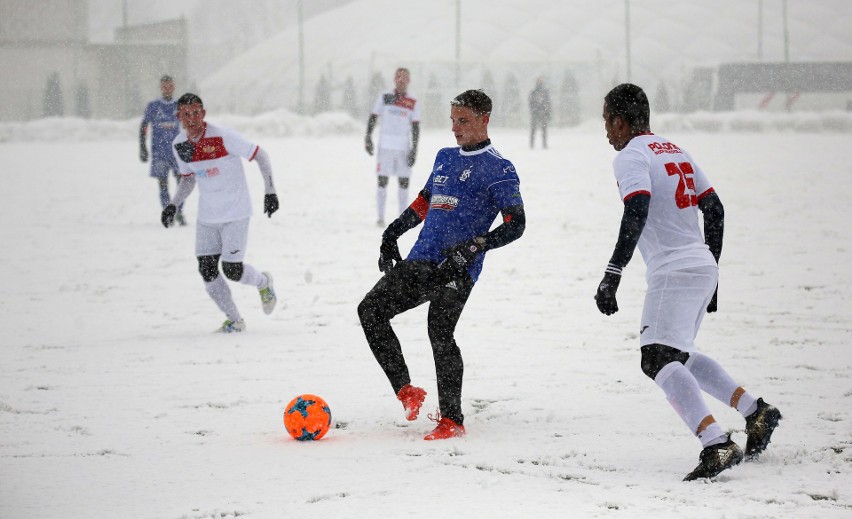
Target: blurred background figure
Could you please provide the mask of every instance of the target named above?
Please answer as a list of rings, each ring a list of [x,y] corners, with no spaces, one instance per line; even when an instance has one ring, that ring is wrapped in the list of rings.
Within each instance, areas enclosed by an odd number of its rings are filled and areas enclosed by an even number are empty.
[[[550,94],[543,78],[538,78],[535,86],[529,95],[530,123],[531,127],[530,134],[530,148],[534,148],[535,135],[537,128],[541,128],[542,140],[542,148],[547,149],[547,127],[551,117],[552,109]]]
[[[368,120],[365,141],[365,149],[369,155],[373,155],[374,147],[372,140],[372,132],[380,115],[382,120],[377,156],[377,225],[383,226],[389,176],[397,176],[399,185],[398,192],[399,209],[401,213],[408,205],[408,190],[411,168],[415,164],[419,137],[419,127],[421,116],[419,102],[408,94],[407,89],[410,79],[409,69],[399,68],[395,71],[394,82],[394,90],[385,92],[379,95],[375,102]]]
[[[148,124],[152,127],[151,136],[151,159],[150,176],[156,178],[158,182],[161,209],[166,207],[169,203],[170,198],[168,186],[168,177],[170,170],[178,183],[179,179],[177,163],[171,147],[172,142],[179,132],[176,105],[173,95],[175,87],[173,77],[164,74],[160,79],[161,98],[154,100],[147,104],[139,131],[140,147],[140,158],[141,162],[147,162],[149,157],[146,140]],[[182,203],[178,208],[175,219],[180,226],[186,224],[182,211]]]

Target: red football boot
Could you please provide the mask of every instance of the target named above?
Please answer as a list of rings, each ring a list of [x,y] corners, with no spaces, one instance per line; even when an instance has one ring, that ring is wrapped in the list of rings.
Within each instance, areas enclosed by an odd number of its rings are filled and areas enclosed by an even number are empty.
[[[464,426],[459,424],[448,418],[439,416],[440,414],[433,418],[430,414],[429,418],[439,423],[432,432],[424,437],[424,440],[438,440],[464,436],[466,433]]]
[[[413,421],[418,417],[419,411],[425,399],[426,392],[424,389],[407,384],[400,389],[396,397],[403,403],[406,419],[409,421]]]

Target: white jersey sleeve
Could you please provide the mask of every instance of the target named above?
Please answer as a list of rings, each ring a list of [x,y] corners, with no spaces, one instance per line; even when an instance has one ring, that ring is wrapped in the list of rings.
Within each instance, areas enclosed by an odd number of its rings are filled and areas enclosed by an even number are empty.
[[[622,152],[617,155],[613,162],[613,167],[621,198],[625,201],[638,194],[652,195],[652,187],[650,173],[650,162],[647,155],[637,148],[625,148]]]
[[[421,119],[421,114],[420,103],[415,101],[414,106],[412,112],[410,116],[410,122],[419,122]]]
[[[236,132],[227,128],[222,128],[223,140],[227,149],[232,153],[241,157],[249,161],[253,160],[258,150],[258,146],[244,138],[243,136]]]
[[[689,153],[684,150],[683,153],[687,158],[689,163],[692,165],[694,173],[693,172],[694,190],[698,201],[699,201],[710,193],[714,191],[714,189],[708,177]]]
[[[383,111],[384,105],[384,98],[385,94],[383,93],[378,96],[373,106],[371,113],[372,115],[381,116]]]

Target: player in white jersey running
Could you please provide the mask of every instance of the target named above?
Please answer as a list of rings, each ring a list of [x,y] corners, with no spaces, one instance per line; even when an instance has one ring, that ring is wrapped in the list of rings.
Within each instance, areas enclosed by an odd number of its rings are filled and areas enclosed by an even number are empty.
[[[715,312],[717,308],[718,261],[721,253],[724,223],[724,207],[706,175],[687,152],[666,139],[651,133],[649,104],[645,92],[635,84],[621,84],[606,95],[603,110],[607,138],[618,154],[614,160],[613,167],[624,209],[617,243],[595,297],[599,310],[607,316],[617,312],[616,293],[623,269],[629,263],[637,243],[647,267],[647,287],[640,330],[641,368],[664,392],[669,402],[703,446],[698,465],[684,480],[711,477],[739,463],[744,457],[742,451],[712,416],[702,394],[702,390],[735,409],[745,418],[747,438],[745,457],[753,459],[766,448],[781,416],[778,409],[751,395],[714,360],[696,350],[694,341],[705,312]],[[698,210],[704,217],[703,235],[699,225]]]
[[[407,68],[397,68],[394,78],[395,90],[382,93],[376,100],[368,120],[365,142],[365,148],[369,156],[373,154],[372,132],[377,120],[381,116],[381,126],[377,156],[377,203],[378,225],[383,226],[389,176],[398,176],[398,199],[400,213],[409,205],[408,191],[411,169],[415,162],[419,138],[420,107],[418,101],[407,94],[407,88],[410,81],[410,74]]]
[[[162,212],[161,221],[166,228],[173,224],[177,207],[187,198],[197,183],[199,187],[199,206],[197,219],[196,248],[199,270],[209,295],[226,316],[226,320],[217,331],[225,333],[242,332],[246,326],[235,304],[229,287],[219,274],[218,264],[221,258],[223,272],[228,279],[258,288],[264,312],[271,313],[277,301],[271,275],[243,262],[248,238],[248,230],[252,209],[242,159],[257,160],[265,184],[264,213],[270,216],[280,207],[273,183],[271,165],[267,153],[232,130],[206,123],[202,100],[196,94],[186,93],[177,101],[177,115],[184,129],[174,138],[173,147],[179,171],[182,178],[175,196]]]

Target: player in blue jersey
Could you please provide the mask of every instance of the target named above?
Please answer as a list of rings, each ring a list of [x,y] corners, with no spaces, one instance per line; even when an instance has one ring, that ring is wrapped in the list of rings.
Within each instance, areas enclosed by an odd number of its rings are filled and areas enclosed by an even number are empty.
[[[148,124],[152,127],[151,138],[151,161],[150,176],[158,179],[160,202],[163,209],[169,204],[168,174],[170,170],[179,183],[178,167],[171,146],[172,142],[180,130],[179,123],[177,117],[176,103],[173,97],[175,87],[173,78],[167,74],[160,78],[160,86],[162,97],[149,103],[146,107],[140,129],[140,158],[141,162],[147,162],[149,157],[146,141]],[[181,204],[175,217],[179,225],[186,225]]]
[[[519,238],[524,233],[525,217],[518,176],[512,163],[501,156],[492,145],[487,131],[492,105],[491,99],[482,90],[467,90],[451,101],[452,130],[459,147],[440,149],[427,183],[414,202],[383,232],[378,268],[385,274],[368,293],[358,307],[360,321],[369,345],[403,407],[408,420],[416,419],[426,394],[425,390],[412,385],[399,341],[389,323],[392,317],[429,301],[428,332],[435,361],[440,414],[435,418],[438,426],[423,439],[432,440],[463,436],[465,432],[461,401],[463,370],[462,356],[454,338],[454,330],[467,300],[482,269],[485,252],[505,245]],[[407,258],[403,261],[397,245],[398,237],[422,222],[423,227]],[[490,231],[491,226],[498,214],[502,214],[502,224]]]

